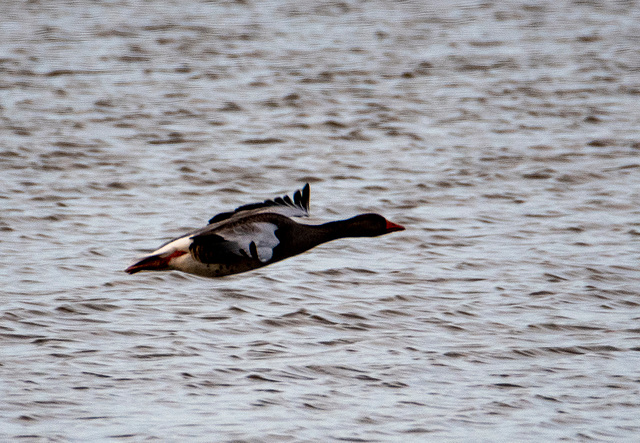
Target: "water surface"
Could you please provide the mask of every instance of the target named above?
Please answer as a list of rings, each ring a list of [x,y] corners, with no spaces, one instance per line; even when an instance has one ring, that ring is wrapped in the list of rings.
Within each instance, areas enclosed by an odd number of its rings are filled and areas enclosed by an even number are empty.
[[[636,2],[414,2],[163,2],[3,2],[0,25],[0,280],[3,296],[0,327],[0,436],[3,440],[64,441],[114,440],[227,441],[486,441],[505,440],[634,441],[640,431],[640,278],[638,272],[640,228],[640,50],[640,10]],[[228,209],[293,191],[308,181],[316,220],[346,218],[361,212],[379,212],[408,230],[376,239],[351,239],[324,245],[309,253],[248,274],[213,281],[177,273],[128,275],[121,271],[143,253]]]

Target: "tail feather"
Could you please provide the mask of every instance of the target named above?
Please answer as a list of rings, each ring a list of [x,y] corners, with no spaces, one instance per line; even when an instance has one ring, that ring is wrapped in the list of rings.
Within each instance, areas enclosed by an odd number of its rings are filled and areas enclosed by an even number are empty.
[[[144,258],[125,269],[125,272],[132,274],[142,271],[157,271],[169,269],[169,262],[174,258],[186,254],[186,252],[184,251],[177,250],[169,254],[152,255]]]

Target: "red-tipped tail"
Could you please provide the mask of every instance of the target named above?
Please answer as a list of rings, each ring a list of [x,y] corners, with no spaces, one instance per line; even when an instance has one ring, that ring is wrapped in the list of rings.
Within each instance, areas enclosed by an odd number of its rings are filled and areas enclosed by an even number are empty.
[[[187,252],[178,250],[170,254],[164,255],[155,255],[149,256],[128,267],[125,272],[132,274],[142,271],[154,271],[167,270],[170,261],[174,258],[185,254]]]
[[[406,229],[402,226],[398,224],[391,222],[387,220],[386,223],[386,232],[388,233],[392,232],[405,230]]]

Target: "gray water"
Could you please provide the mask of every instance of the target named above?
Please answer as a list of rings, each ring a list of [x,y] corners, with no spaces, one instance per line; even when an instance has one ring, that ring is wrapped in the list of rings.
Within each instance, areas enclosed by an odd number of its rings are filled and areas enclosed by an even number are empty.
[[[451,441],[637,441],[640,430],[640,103],[640,6],[635,1],[475,2],[295,2],[136,2],[14,2],[0,3],[0,279],[2,298],[0,329],[0,440],[10,441]],[[213,281],[178,273],[128,275],[121,271],[138,257],[222,211],[293,191],[310,181],[312,214],[319,221],[346,218],[361,212],[379,212],[408,230],[379,238],[342,240],[255,272]]]

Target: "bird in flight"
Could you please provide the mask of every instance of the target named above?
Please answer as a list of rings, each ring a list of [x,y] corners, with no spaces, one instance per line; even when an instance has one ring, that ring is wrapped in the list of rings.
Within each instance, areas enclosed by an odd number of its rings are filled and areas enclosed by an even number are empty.
[[[352,218],[315,225],[305,224],[294,221],[291,217],[306,217],[309,213],[310,188],[308,183],[302,189],[295,192],[292,199],[288,196],[279,197],[261,202],[241,206],[233,211],[221,213],[210,219],[208,225],[167,242],[126,269],[127,273],[132,274],[142,271],[161,271],[176,270],[205,277],[215,278],[244,272],[263,267],[304,252],[329,241],[349,237],[374,237],[406,229],[400,225],[389,221],[380,215],[371,213],[358,215]]]

